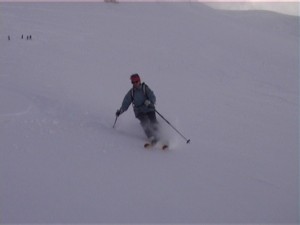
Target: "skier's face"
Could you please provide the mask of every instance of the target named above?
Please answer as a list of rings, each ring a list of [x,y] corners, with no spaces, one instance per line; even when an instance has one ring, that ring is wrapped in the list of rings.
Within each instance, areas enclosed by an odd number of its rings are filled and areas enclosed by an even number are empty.
[[[140,85],[140,81],[138,80],[134,81],[133,79],[132,83],[133,87],[138,87]]]

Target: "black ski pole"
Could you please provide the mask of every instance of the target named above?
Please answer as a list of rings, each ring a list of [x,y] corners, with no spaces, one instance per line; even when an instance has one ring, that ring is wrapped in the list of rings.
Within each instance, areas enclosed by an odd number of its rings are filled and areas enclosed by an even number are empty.
[[[155,112],[166,122],[179,134],[182,138],[184,138],[187,144],[190,143],[190,139],[188,139],[177,130],[169,121],[165,118],[155,109]]]
[[[118,118],[118,116],[116,116],[114,124],[113,123],[113,127],[114,129]]]

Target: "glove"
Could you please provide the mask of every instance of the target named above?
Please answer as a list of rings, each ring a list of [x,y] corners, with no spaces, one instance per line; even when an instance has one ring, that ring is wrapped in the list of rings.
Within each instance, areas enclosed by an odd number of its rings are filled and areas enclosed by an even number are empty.
[[[123,111],[120,109],[116,111],[116,115],[117,117],[120,116]]]
[[[146,101],[145,99],[144,105],[145,105],[149,108],[154,108],[154,106],[151,101],[147,99]]]
[[[146,101],[145,99],[144,105],[146,105],[148,107],[151,103],[151,101],[147,99]]]

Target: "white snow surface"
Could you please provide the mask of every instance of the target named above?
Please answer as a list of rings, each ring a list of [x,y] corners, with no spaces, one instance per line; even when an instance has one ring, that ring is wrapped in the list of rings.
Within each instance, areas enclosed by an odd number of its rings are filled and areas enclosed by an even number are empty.
[[[298,17],[263,11],[223,11],[210,8],[201,3],[0,3],[0,12],[0,223],[128,223],[181,223],[226,223],[295,224],[299,222],[299,134],[298,129],[299,89],[299,26]],[[143,147],[145,136],[131,108],[119,117],[114,130],[115,112],[120,106],[124,96],[131,87],[129,78],[132,73],[139,73],[141,77],[155,92],[157,99],[157,110],[191,141],[189,145],[164,121],[157,117],[171,146],[167,152],[157,148],[146,151]],[[32,35],[32,40],[26,40],[26,35]]]
[[[286,1],[284,0],[280,1],[266,0],[262,1],[256,0],[231,1],[217,0],[215,0],[211,2],[206,1],[205,4],[217,9],[236,10],[263,10],[275,12],[284,14],[288,15],[299,16],[299,1]]]

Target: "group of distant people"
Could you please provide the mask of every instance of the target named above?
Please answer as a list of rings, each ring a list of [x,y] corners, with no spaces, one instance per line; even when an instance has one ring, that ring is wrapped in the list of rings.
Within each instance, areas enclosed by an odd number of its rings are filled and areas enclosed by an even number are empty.
[[[32,35],[26,35],[26,36],[22,34],[21,39],[32,40]],[[11,40],[11,36],[9,34],[8,36],[8,40]]]

